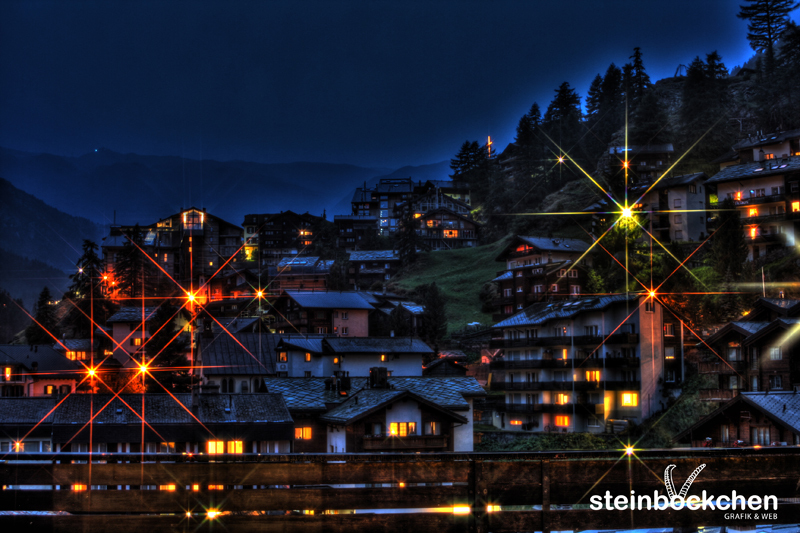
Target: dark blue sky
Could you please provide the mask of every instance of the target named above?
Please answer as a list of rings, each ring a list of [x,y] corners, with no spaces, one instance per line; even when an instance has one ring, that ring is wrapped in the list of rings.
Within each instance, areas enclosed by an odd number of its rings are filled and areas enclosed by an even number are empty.
[[[688,64],[694,56],[718,50],[728,68],[740,64],[752,55],[745,37],[746,24],[735,17],[739,3],[731,0],[613,1],[533,1],[339,0],[271,2],[69,1],[3,0],[0,9],[0,146],[78,156],[102,145],[116,151],[267,162],[317,161],[388,167],[429,163],[452,157],[463,141],[493,137],[500,149],[513,139],[517,119],[537,100],[544,111],[558,85],[567,80],[584,97],[591,79],[613,62],[623,65],[636,45],[643,49],[645,64],[652,80],[673,75],[679,63]]]

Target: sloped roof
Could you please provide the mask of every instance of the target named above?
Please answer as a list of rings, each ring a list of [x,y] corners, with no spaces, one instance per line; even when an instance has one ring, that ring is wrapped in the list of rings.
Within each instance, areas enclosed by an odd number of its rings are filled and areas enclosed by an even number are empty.
[[[265,378],[265,384],[270,393],[278,393],[282,395],[289,411],[314,411],[323,412],[327,410],[327,404],[338,404],[343,402],[348,398],[332,390],[326,390],[325,383],[326,378]],[[351,378],[351,387],[349,394],[356,392],[365,386],[368,378]]]
[[[60,352],[67,351],[84,351],[88,352],[93,350],[92,345],[92,339],[61,339],[58,344],[52,345],[53,349]],[[99,339],[94,339],[94,347],[96,348],[99,343]]]
[[[717,183],[747,179],[757,178],[765,176],[779,175],[800,170],[800,157],[795,156],[791,156],[786,159],[777,159],[760,162],[743,163],[726,167],[709,179],[707,183]]]
[[[477,227],[482,225],[477,221],[471,218],[460,213],[458,213],[447,207],[442,206],[430,210],[424,213],[418,220],[425,220],[435,215],[440,213],[444,213],[463,220],[475,225]]]
[[[749,336],[745,341],[746,344],[750,344],[756,342],[761,338],[776,330],[784,330],[796,328],[800,322],[800,318],[795,318],[779,317],[771,322],[765,327],[760,329]]]
[[[503,273],[492,280],[490,281],[500,281],[509,279],[513,279],[513,272],[509,270]]]
[[[18,425],[27,424],[35,424],[41,422],[48,423],[52,422],[54,417],[52,411],[56,404],[56,399],[52,397],[28,397],[10,398],[4,397],[0,399],[0,424]]]
[[[589,250],[590,244],[580,240],[574,239],[554,238],[516,235],[509,243],[499,255],[495,259],[495,261],[505,261],[506,254],[513,250],[520,242],[542,251],[561,251],[579,253]]]
[[[265,333],[231,333],[222,332],[211,338],[206,338],[201,335],[198,348],[202,358],[204,375],[210,376],[219,375],[253,375],[262,376],[275,374],[275,348],[281,336]]]
[[[763,136],[751,137],[746,138],[739,141],[733,146],[733,150],[739,150],[761,146],[781,143],[787,140],[800,137],[800,128],[796,129],[767,134]]]
[[[280,340],[277,344],[276,349],[279,350],[286,348],[293,348],[302,351],[316,353],[322,353],[323,349],[322,344],[323,336],[313,337],[301,335],[301,336],[282,335]]]
[[[64,373],[77,372],[83,370],[83,366],[78,362],[69,360],[64,354],[47,345],[37,345],[33,352],[28,345],[0,345],[0,364],[19,364],[25,367],[28,372],[34,374],[62,374],[65,379],[69,375]],[[37,363],[37,369],[33,370],[33,363]]]
[[[729,333],[733,331],[737,332],[747,337],[749,337],[755,333],[768,326],[770,322],[753,322],[735,321],[727,324],[712,335],[708,337],[705,341],[697,344],[698,347],[708,344],[716,342],[722,339]]]
[[[376,250],[372,251],[355,251],[350,253],[350,262],[367,261],[376,261],[395,260],[399,262],[400,258],[396,250]]]
[[[467,419],[437,404],[408,391],[388,389],[364,389],[321,417],[320,419],[327,422],[343,424],[349,424],[401,399],[410,398],[451,418],[463,423],[468,423]]]
[[[256,325],[259,319],[256,317],[218,317],[217,320],[225,329],[232,333],[248,331],[252,332],[253,325]],[[215,321],[213,324],[217,325]]]
[[[758,407],[766,414],[770,414],[797,432],[800,432],[800,395],[793,392],[777,392],[771,391],[767,393],[761,392],[744,392],[740,393],[744,400]]]
[[[762,298],[764,297],[758,299],[757,304],[762,304],[763,306],[789,316],[800,313],[800,300],[796,299],[776,298]]]
[[[569,318],[583,312],[601,310],[618,303],[638,301],[639,295],[635,294],[625,295],[626,294],[615,295],[586,298],[562,301],[549,303],[545,302],[536,303],[514,315],[494,325],[495,329],[504,327],[538,325],[543,324],[551,320]]]
[[[373,306],[359,293],[354,291],[343,291],[339,292],[329,291],[321,291],[303,292],[287,291],[287,295],[301,306],[308,308],[347,309],[365,309],[372,310]]]
[[[122,322],[141,322],[143,317],[146,322],[151,320],[158,309],[159,308],[154,306],[152,307],[122,307],[106,321],[107,323]]]
[[[485,396],[486,392],[478,383],[474,377],[449,376],[443,377],[425,376],[421,377],[390,377],[387,382],[397,390],[407,390],[429,401],[446,408],[454,410],[466,410],[469,406],[464,397],[478,397]]]
[[[354,354],[358,353],[365,354],[407,354],[432,353],[433,351],[427,344],[420,339],[412,337],[363,337],[357,338],[331,337],[323,340],[323,346],[326,352],[340,354]]]

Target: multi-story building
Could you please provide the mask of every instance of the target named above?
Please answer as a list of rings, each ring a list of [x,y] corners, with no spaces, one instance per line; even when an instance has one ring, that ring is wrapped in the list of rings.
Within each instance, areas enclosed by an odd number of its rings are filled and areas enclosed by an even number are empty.
[[[146,341],[150,338],[149,323],[158,311],[158,307],[122,307],[106,321],[111,330],[110,334],[112,341],[109,347],[114,358],[125,368],[138,367],[142,362],[150,359],[146,354]],[[182,328],[188,328],[189,324],[185,312],[179,312],[174,319],[173,325]]]
[[[344,248],[346,252],[358,251],[363,244],[378,234],[378,218],[370,215],[334,215],[334,223],[338,238],[337,247]]]
[[[374,251],[358,251],[350,253],[347,277],[349,283],[355,289],[369,289],[376,284],[382,284],[391,279],[401,267],[401,260],[397,250],[376,250]]]
[[[638,200],[637,204],[648,214],[648,220],[643,226],[662,243],[677,241],[702,241],[709,233],[707,224],[708,218],[706,210],[709,198],[709,189],[704,186],[708,178],[704,172],[685,175],[665,177],[657,181],[652,180],[629,187],[629,200]]]
[[[732,322],[726,325],[698,346],[701,351],[701,360],[698,364],[699,373],[717,377],[717,384],[715,388],[700,390],[700,400],[723,401],[732,399],[740,392],[748,392],[790,390],[794,385],[800,385],[800,346],[792,335],[800,325],[800,300],[761,298],[751,312],[741,320]]]
[[[76,390],[77,382],[81,381],[90,362],[88,356],[85,361],[72,359],[46,345],[0,345],[0,368],[2,372],[0,379],[0,394],[3,398],[14,397],[27,397],[54,396],[58,394],[67,394]]]
[[[238,265],[239,254],[243,241],[242,228],[210,214],[206,210],[192,207],[150,225],[139,226],[144,238],[142,248],[160,268],[154,270],[160,278],[168,276],[185,291],[193,293],[199,302],[212,299],[210,280],[231,273]],[[104,241],[102,248],[107,287],[113,295],[113,272],[118,256],[129,236],[133,234],[134,226],[113,225]]]
[[[246,214],[243,222],[245,243],[244,250],[245,265],[252,267],[258,265],[276,266],[280,261],[286,258],[293,258],[299,255],[305,255],[312,243],[313,235],[313,228],[321,224],[324,218],[307,213],[299,214],[289,211],[284,211],[274,214]]]
[[[276,369],[279,377],[368,377],[372,368],[384,368],[389,376],[422,376],[422,358],[433,355],[433,350],[419,339],[412,337],[388,337],[353,338],[282,335],[275,348],[277,355]]]
[[[309,333],[356,337],[369,337],[369,313],[375,309],[372,303],[376,300],[366,293],[353,291],[311,291],[305,292],[287,291],[272,304],[275,311],[276,321],[274,326],[277,332],[282,334]]]
[[[797,225],[800,221],[800,154],[797,147],[800,142],[800,129],[756,139],[746,139],[734,146],[742,163],[727,165],[705,183],[713,192],[710,208],[715,209],[722,200],[731,199],[741,217],[748,248],[748,259],[752,260],[776,250],[795,245],[798,233]]]
[[[491,389],[504,392],[505,403],[499,404],[494,422],[499,428],[515,430],[603,432],[607,426],[624,426],[625,422],[614,424],[615,420],[639,423],[666,406],[660,380],[677,379],[664,373],[666,359],[680,355],[665,350],[664,336],[677,333],[663,330],[663,308],[652,298],[630,294],[535,304],[494,326],[495,338],[490,343],[490,348],[502,349],[503,358],[492,363]]]
[[[505,267],[493,281],[497,283],[500,296],[493,303],[499,310],[493,317],[496,322],[509,317],[535,302],[579,297],[587,282],[586,266],[591,265],[591,257],[585,254],[589,248],[589,244],[575,239],[550,238],[526,236],[516,236],[494,260],[505,263]]]
[[[299,256],[301,257],[284,258],[277,265],[268,267],[269,280],[268,285],[269,292],[276,292],[282,290],[327,290],[329,276],[335,260],[323,260],[316,256]]]
[[[466,247],[473,247],[478,245],[478,234],[480,225],[468,216],[454,211],[445,206],[427,210],[417,218],[418,224],[417,232],[424,247],[430,250],[442,250]]]
[[[671,143],[637,146],[609,146],[609,153],[612,163],[612,168],[620,172],[627,170],[629,179],[632,183],[653,181],[662,175],[665,170],[669,168],[672,163],[672,157],[675,149]]]

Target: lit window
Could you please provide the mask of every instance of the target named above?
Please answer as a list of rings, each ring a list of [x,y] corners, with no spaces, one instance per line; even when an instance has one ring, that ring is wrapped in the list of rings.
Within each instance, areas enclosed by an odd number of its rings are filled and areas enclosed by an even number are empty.
[[[757,235],[757,228],[755,227],[751,227],[749,231],[750,237],[751,238],[755,238]]]
[[[76,484],[72,485],[72,490],[75,491],[83,491],[87,490],[87,485],[83,484]]]
[[[734,195],[734,199],[737,200],[737,201],[742,199],[742,192],[740,191],[736,191]]]
[[[754,217],[758,216],[758,209],[756,208],[750,208],[748,212],[748,216],[753,217]]]
[[[174,484],[169,484],[165,485],[159,485],[159,490],[164,491],[175,491],[176,489],[176,485]]]
[[[569,403],[569,394],[563,393],[558,393],[556,396],[556,401],[555,403],[559,405],[564,405],[568,403]]]
[[[142,346],[142,338],[138,337],[140,338],[135,338],[131,339],[131,345],[134,346]]]
[[[561,415],[559,415],[554,418],[556,418],[555,425],[559,427],[565,427],[569,426],[569,416]]]
[[[385,362],[386,360],[386,355],[383,355],[383,353],[380,357],[381,362]]]
[[[279,352],[278,357],[278,362],[287,362],[287,352]]]
[[[782,355],[781,348],[780,346],[776,347],[770,347],[770,360],[780,360],[782,359]]]
[[[224,485],[209,485],[208,488],[208,490],[224,490]]]
[[[389,434],[392,436],[398,436],[403,437],[416,434],[416,422],[405,422],[399,423],[393,422],[395,423],[390,423],[390,429]]]
[[[551,292],[558,292],[558,286],[557,284],[553,284],[551,288]]]
[[[586,371],[586,381],[595,381],[595,382],[600,380],[600,371],[598,370],[594,370],[590,371]]]
[[[232,454],[239,454],[243,453],[243,441],[229,441],[227,444],[227,453]]]
[[[510,424],[513,425],[522,425],[522,421],[520,420],[510,420]]]
[[[312,428],[308,427],[304,427],[300,428],[295,428],[295,439],[300,440],[310,440],[312,437]]]
[[[626,392],[622,394],[622,405],[625,406],[634,406],[632,407],[638,406],[638,393],[632,392]]]
[[[208,441],[207,445],[208,453],[211,454],[224,453],[224,441]]]
[[[305,352],[305,360],[306,362],[310,362],[311,360],[311,354],[307,352],[306,354]]]
[[[12,368],[10,367],[5,367],[4,373],[4,377],[5,381],[10,381],[11,379],[12,372]]]
[[[670,323],[666,323],[665,325],[664,323],[664,335],[667,336],[673,336],[675,335],[674,328],[674,324]]]
[[[398,423],[390,423],[390,433],[388,433],[392,436],[397,436],[399,431],[398,427]]]
[[[665,347],[665,359],[670,360],[674,360],[675,356],[675,347],[673,346],[667,346],[669,347]]]
[[[76,352],[74,351],[67,351],[66,355],[68,359],[73,360],[77,359],[76,358]]]
[[[333,362],[334,365],[338,365],[339,363],[339,359],[338,357],[334,357]]]

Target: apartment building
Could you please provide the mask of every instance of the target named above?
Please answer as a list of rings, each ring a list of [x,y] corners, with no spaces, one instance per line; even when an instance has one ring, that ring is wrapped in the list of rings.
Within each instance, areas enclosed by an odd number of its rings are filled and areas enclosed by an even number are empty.
[[[243,224],[245,245],[243,249],[243,258],[245,265],[252,268],[258,265],[265,266],[276,266],[281,260],[294,258],[301,255],[307,255],[307,251],[312,244],[314,228],[323,223],[324,217],[312,215],[308,213],[299,214],[289,210],[271,214],[251,214],[245,215]]]
[[[490,348],[502,350],[502,357],[491,364],[491,389],[504,392],[505,402],[498,405],[494,424],[501,429],[517,430],[571,432],[576,431],[603,432],[608,425],[620,427],[631,422],[638,424],[666,406],[661,380],[678,379],[665,374],[666,361],[681,354],[665,350],[664,336],[679,334],[681,330],[664,330],[663,307],[653,298],[632,294],[538,303],[494,325]]]

